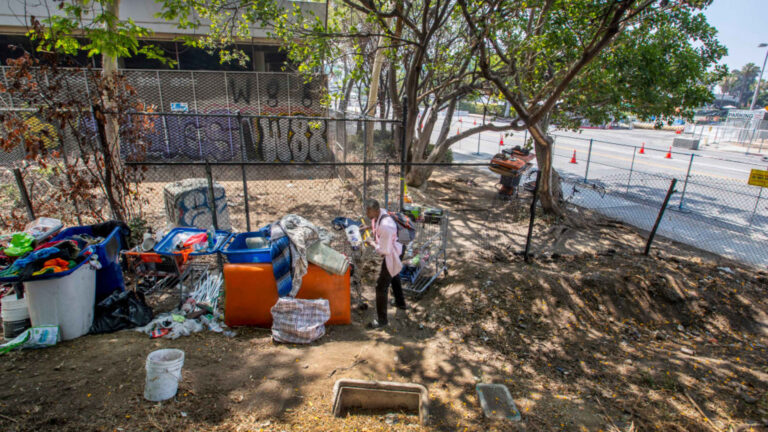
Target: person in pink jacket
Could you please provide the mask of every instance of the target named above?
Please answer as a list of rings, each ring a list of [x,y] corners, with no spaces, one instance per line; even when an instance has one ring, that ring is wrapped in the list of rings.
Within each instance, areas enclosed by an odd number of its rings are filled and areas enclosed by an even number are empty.
[[[377,200],[367,200],[366,205],[366,214],[371,222],[372,235],[366,241],[377,253],[383,257],[381,268],[376,287],[376,305],[377,319],[369,323],[369,328],[378,328],[388,325],[387,310],[389,286],[391,286],[395,302],[395,306],[400,309],[405,309],[406,305],[399,275],[403,266],[401,261],[404,251],[403,245],[397,241],[397,223],[388,213],[386,209],[381,208]]]

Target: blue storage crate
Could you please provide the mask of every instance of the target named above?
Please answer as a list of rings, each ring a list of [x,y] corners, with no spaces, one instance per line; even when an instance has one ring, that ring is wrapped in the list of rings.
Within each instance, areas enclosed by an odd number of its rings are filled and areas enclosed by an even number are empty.
[[[252,232],[237,234],[229,245],[222,251],[230,263],[267,263],[271,262],[270,247],[253,249],[249,249],[246,244],[246,239],[257,237],[261,237],[268,239],[267,235],[261,230],[256,232]]]
[[[175,247],[181,242],[186,241],[190,236],[206,232],[206,230],[196,228],[184,227],[177,227],[168,232],[154,247],[154,251],[161,254],[170,254],[178,252]],[[218,230],[215,233],[216,242],[212,250],[205,249],[190,253],[189,256],[209,255],[218,252],[227,242],[231,236],[230,231]]]
[[[96,303],[107,297],[116,290],[124,291],[125,284],[119,260],[121,250],[126,249],[126,245],[123,244],[123,238],[120,227],[116,227],[111,232],[102,242],[87,247],[80,253],[82,254],[88,251],[97,254],[102,268],[96,272]],[[64,240],[76,235],[85,235],[94,236],[92,226],[79,226],[65,229],[55,236],[51,241],[55,241]]]

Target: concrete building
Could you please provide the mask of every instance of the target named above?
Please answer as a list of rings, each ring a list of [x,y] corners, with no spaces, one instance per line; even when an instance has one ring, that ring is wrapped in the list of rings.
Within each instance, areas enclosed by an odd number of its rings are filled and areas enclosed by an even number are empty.
[[[205,34],[207,27],[203,26],[197,29],[179,29],[175,23],[169,22],[155,16],[162,9],[155,0],[121,0],[119,15],[121,19],[132,18],[136,24],[154,30],[154,35],[146,40],[165,51],[168,57],[177,61],[173,69],[184,70],[214,70],[272,72],[280,71],[287,61],[286,54],[280,51],[278,42],[268,37],[269,28],[252,27],[250,40],[240,40],[237,46],[248,55],[248,63],[245,67],[235,64],[220,64],[218,56],[209,54],[203,50],[186,46],[181,42],[174,40],[179,36]],[[23,35],[28,31],[29,17],[34,16],[41,19],[57,12],[57,2],[53,0],[6,0],[0,3],[0,61],[5,65],[6,59],[18,56],[21,51],[8,45],[21,46],[31,50],[30,41]],[[126,69],[171,69],[161,62],[139,57],[120,59],[120,67]],[[282,3],[287,6],[298,4],[303,11],[310,12],[324,20],[326,13],[326,3],[310,2],[294,2],[286,0]],[[88,59],[84,54],[77,58],[78,62],[84,65],[90,62],[92,66],[99,67],[99,59],[95,58]]]

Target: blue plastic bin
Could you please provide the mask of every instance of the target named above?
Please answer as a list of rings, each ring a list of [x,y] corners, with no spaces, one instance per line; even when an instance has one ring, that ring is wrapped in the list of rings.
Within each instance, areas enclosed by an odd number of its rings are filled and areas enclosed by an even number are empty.
[[[254,249],[249,249],[246,244],[246,239],[257,237],[267,237],[264,232],[259,231],[237,234],[229,245],[222,251],[230,263],[271,263],[270,247]]]
[[[122,242],[121,227],[116,227],[102,242],[97,244],[88,246],[82,253],[89,250],[93,253],[97,254],[102,268],[96,272],[96,303],[108,296],[113,292],[117,290],[124,291],[125,284],[119,260],[120,251],[127,248]],[[75,235],[85,235],[94,236],[93,231],[91,226],[79,226],[65,229],[55,236],[51,241],[63,240]],[[50,276],[57,277],[55,273]]]
[[[174,228],[159,241],[154,247],[154,251],[161,254],[172,254],[178,252],[175,248],[182,238],[185,240],[192,235],[206,232],[206,230],[196,228],[182,227]],[[230,231],[218,230],[215,233],[216,242],[212,250],[205,249],[195,252],[190,253],[191,256],[208,255],[218,252],[227,242],[231,236]]]

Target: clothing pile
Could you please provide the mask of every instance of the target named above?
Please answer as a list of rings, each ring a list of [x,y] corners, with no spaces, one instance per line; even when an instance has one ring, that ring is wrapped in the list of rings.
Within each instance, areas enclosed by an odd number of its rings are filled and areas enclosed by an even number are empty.
[[[47,273],[52,273],[66,271],[75,266],[87,258],[85,255],[80,255],[81,248],[76,240],[72,239],[46,243],[42,244],[29,253],[22,257],[17,259],[7,268],[0,272],[0,278],[17,277],[21,282],[35,276]]]

